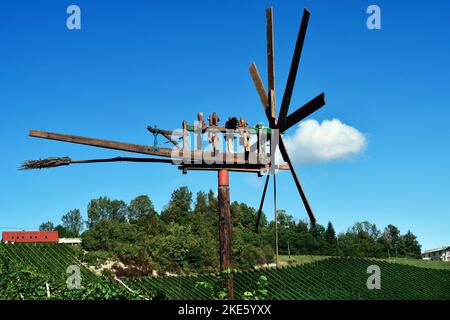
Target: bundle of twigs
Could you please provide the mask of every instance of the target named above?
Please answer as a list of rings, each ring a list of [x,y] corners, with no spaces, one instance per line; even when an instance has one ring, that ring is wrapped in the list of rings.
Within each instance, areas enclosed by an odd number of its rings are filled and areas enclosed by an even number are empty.
[[[118,162],[122,161],[131,162],[151,162],[172,163],[172,160],[168,159],[146,158],[115,157],[115,158],[100,159],[80,160],[73,160],[68,157],[50,157],[52,158],[47,158],[35,160],[29,160],[24,162],[19,168],[19,170],[41,169],[46,168],[51,168],[73,164],[91,163],[108,162]]]

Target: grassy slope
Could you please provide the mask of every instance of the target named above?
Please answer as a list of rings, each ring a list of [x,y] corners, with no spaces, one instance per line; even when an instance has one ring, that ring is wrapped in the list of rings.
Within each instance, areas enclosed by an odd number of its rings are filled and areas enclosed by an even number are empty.
[[[440,261],[428,261],[419,259],[401,258],[393,258],[389,259],[372,259],[374,260],[407,265],[423,268],[437,269],[450,270],[450,262]],[[291,256],[289,259],[289,256],[281,255],[279,257],[280,265],[301,265],[307,263],[318,261],[328,258],[327,256],[319,256],[303,255]]]

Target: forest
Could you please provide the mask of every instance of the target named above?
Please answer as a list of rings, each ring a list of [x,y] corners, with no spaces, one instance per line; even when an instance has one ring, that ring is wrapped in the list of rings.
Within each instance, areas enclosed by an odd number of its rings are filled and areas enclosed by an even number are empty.
[[[40,224],[40,230],[58,230],[61,237],[82,237],[82,246],[79,252],[80,259],[90,265],[100,265],[108,261],[116,261],[112,268],[103,273],[113,273],[118,276],[143,276],[155,273],[162,274],[194,274],[216,272],[219,267],[218,242],[218,217],[217,196],[213,191],[199,192],[194,196],[186,186],[179,188],[172,193],[170,201],[164,206],[161,212],[157,212],[149,196],[141,194],[128,203],[121,200],[104,197],[93,199],[87,204],[87,220],[83,219],[79,209],[73,209],[62,216],[60,224],[56,225],[51,221]],[[278,210],[279,252],[284,255],[314,255],[375,258],[400,257],[420,258],[421,247],[415,235],[410,231],[403,233],[395,226],[390,224],[380,231],[374,223],[366,221],[356,222],[344,232],[337,234],[331,221],[325,226],[317,224],[313,227],[303,220],[295,221],[292,215],[282,210]],[[275,234],[275,221],[269,221],[263,213],[259,231],[255,232],[256,209],[244,203],[231,202],[233,267],[243,270],[274,262]]]

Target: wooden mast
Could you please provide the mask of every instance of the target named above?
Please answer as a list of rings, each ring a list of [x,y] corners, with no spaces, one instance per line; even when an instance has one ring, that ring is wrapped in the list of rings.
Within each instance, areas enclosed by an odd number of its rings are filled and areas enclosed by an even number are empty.
[[[220,170],[218,173],[218,196],[219,218],[219,234],[220,268],[223,271],[231,268],[232,264],[231,257],[231,221],[230,204],[229,181],[229,174],[228,170]],[[229,299],[233,299],[234,295],[233,290],[233,277],[231,273],[229,273],[226,280],[227,293]]]

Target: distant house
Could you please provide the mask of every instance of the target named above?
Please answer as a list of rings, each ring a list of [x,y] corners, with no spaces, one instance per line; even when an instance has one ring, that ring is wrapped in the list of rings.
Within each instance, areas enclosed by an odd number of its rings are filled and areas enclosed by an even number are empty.
[[[9,243],[58,243],[59,236],[57,231],[3,231],[2,234],[2,242]]]
[[[82,241],[81,238],[60,238],[58,243],[60,244],[77,245],[81,244]]]
[[[448,247],[444,247],[428,250],[427,250],[423,253],[422,254],[422,259],[425,260],[433,260],[450,261],[450,246],[446,246]]]

